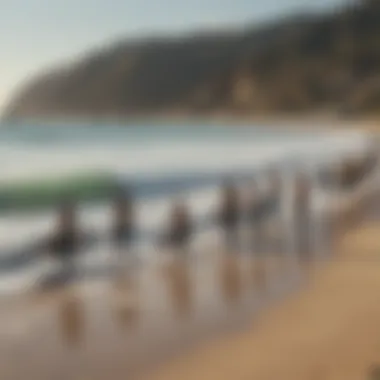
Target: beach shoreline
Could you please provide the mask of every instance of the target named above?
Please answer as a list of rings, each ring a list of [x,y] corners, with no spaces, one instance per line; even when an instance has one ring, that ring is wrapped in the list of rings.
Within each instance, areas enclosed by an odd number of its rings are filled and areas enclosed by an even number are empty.
[[[143,314],[142,320],[150,320],[157,315],[168,324],[165,328],[155,322],[148,326],[146,337],[140,330],[133,327],[140,319],[136,314],[134,309],[125,304],[130,294],[129,290],[104,289],[102,284],[100,290],[78,295],[75,290],[72,295],[63,295],[55,291],[43,298],[43,303],[35,299],[23,311],[15,310],[15,315],[2,323],[4,339],[4,343],[0,350],[7,358],[11,351],[18,352],[18,360],[24,364],[23,368],[18,368],[12,360],[6,365],[0,366],[0,378],[16,380],[23,380],[27,371],[31,377],[41,380],[49,380],[54,376],[66,371],[70,379],[79,380],[88,375],[91,380],[109,378],[99,366],[103,365],[107,368],[114,368],[115,374],[112,380],[124,379],[126,375],[130,376],[139,374],[150,376],[143,368],[152,363],[152,379],[181,379],[192,378],[222,379],[229,374],[226,380],[235,375],[231,372],[220,374],[216,363],[220,361],[228,363],[228,357],[236,357],[236,363],[250,356],[251,351],[261,350],[261,345],[275,344],[275,338],[267,331],[259,346],[256,342],[257,327],[273,323],[276,327],[284,317],[277,317],[287,311],[293,303],[299,304],[302,311],[305,303],[310,306],[310,286],[303,288],[280,302],[260,309],[257,320],[250,304],[243,310],[230,305],[226,314],[214,311],[219,309],[212,304],[217,298],[208,296],[202,303],[202,310],[213,311],[207,317],[207,323],[201,326],[189,326],[181,320],[174,322],[171,315],[167,315],[165,311],[157,314],[158,304],[153,304]],[[170,282],[169,295],[159,289],[162,284],[152,288],[158,291],[157,301],[170,297],[177,300],[174,308],[179,308],[179,313],[189,313],[187,284],[182,280],[187,276],[174,274],[174,281]],[[311,281],[317,288],[326,282],[328,277],[328,286],[335,287],[336,273],[342,273],[342,262],[337,260],[318,268],[310,267],[307,271],[312,273]],[[225,297],[231,301],[239,291],[237,283],[236,274],[229,272],[235,265],[230,260],[226,265],[227,273],[222,270],[218,275],[226,275],[227,286],[217,283]],[[340,298],[325,300],[326,291],[324,290],[318,302],[334,305]],[[198,356],[198,352],[206,352],[211,366],[203,367],[203,361]],[[120,327],[115,327],[115,317],[121,323],[128,332],[126,336],[120,334]],[[30,352],[38,343],[42,344],[28,358],[22,348],[27,346]],[[269,367],[262,371],[269,371],[270,363],[268,350],[266,358],[262,353],[262,360]],[[297,318],[297,313],[288,319],[288,325],[294,330],[294,322]],[[84,322],[82,309],[87,310],[85,314],[90,315],[89,322]],[[282,345],[286,348],[288,336],[283,332]],[[144,352],[144,348],[152,345],[153,353]],[[243,362],[242,367],[247,373],[252,369]],[[114,317],[114,303],[121,307]],[[210,289],[210,285],[200,281],[203,289]],[[82,344],[92,348],[84,350],[76,348]],[[179,337],[178,345],[170,346],[171,342]],[[62,329],[68,342],[62,342]],[[130,357],[129,363],[123,357],[127,352]],[[252,333],[250,326],[253,318],[255,326]],[[219,345],[227,352],[221,356]],[[309,380],[307,373],[303,372],[305,376],[299,380]],[[169,347],[167,357],[162,347]],[[197,315],[198,320],[204,321],[206,317]],[[247,294],[251,296],[254,289],[250,288]],[[205,267],[210,269],[214,266],[208,263]],[[37,313],[37,317],[33,317],[32,308]],[[84,330],[87,338],[80,337]],[[276,359],[281,365],[285,365],[282,360]],[[343,270],[353,271],[353,266]],[[156,369],[160,367],[163,362],[162,372]],[[190,364],[191,371],[187,374],[187,368]],[[348,208],[353,202],[345,202]],[[237,313],[231,318],[231,310]],[[357,236],[349,232],[348,237]],[[349,286],[344,277],[343,284]],[[226,320],[219,321],[220,315]],[[304,325],[304,333],[309,332]],[[260,371],[255,376],[260,379]],[[289,375],[289,380],[297,379]],[[160,353],[157,358],[154,350]],[[240,345],[244,345],[244,350],[240,349]],[[204,371],[210,371],[205,377]],[[338,253],[345,250],[338,248]],[[136,364],[130,364],[135,359]],[[148,274],[144,278],[147,282]]]
[[[380,365],[379,341],[380,329],[378,322],[380,315],[379,299],[380,279],[380,258],[379,253],[380,241],[377,237],[380,229],[380,225],[378,221],[365,224],[345,236],[342,240],[335,259],[314,271],[307,285],[285,300],[260,313],[259,317],[253,321],[250,328],[233,336],[224,337],[199,347],[186,356],[162,366],[161,370],[141,378],[149,380],[194,379],[220,380],[236,378],[249,379],[278,379],[295,380],[330,379],[365,380],[370,378],[373,368]]]
[[[321,277],[331,264],[322,262],[316,266],[305,267],[296,276],[283,260],[285,256],[269,265],[260,266],[258,261],[250,256],[232,255],[220,256],[220,248],[213,251],[206,247],[193,260],[175,261],[163,271],[152,265],[145,268],[141,275],[140,291],[144,294],[136,293],[133,282],[125,281],[91,283],[85,288],[70,287],[65,290],[51,291],[29,298],[17,305],[3,304],[8,313],[3,313],[1,322],[3,339],[0,350],[7,358],[10,352],[16,352],[17,361],[10,359],[0,365],[0,377],[5,379],[22,380],[27,372],[32,379],[48,380],[62,373],[75,380],[85,378],[104,380],[110,378],[106,370],[112,368],[112,380],[144,376],[161,379],[214,378],[210,375],[203,377],[204,364],[197,354],[205,351],[210,359],[209,371],[218,370],[217,361],[228,362],[226,356],[220,357],[220,346],[224,346],[230,358],[237,356],[236,361],[248,356],[247,348],[256,341],[252,331],[258,331],[272,319],[278,321],[280,317],[271,317],[295,302],[301,297],[308,302],[309,282],[319,284],[320,280],[314,281],[314,276]],[[288,272],[287,282],[277,283],[282,292],[266,294],[260,292],[263,267],[284,275]],[[190,291],[188,272],[189,266],[198,290]],[[244,351],[234,342],[244,338]],[[150,299],[147,305],[139,302]],[[248,342],[245,338],[247,334],[252,338]],[[188,369],[189,361],[196,360]],[[337,260],[332,265],[340,265]],[[37,345],[38,349],[30,350]],[[21,362],[23,367],[16,366]]]
[[[378,322],[380,315],[379,299],[380,283],[380,241],[379,237],[380,225],[379,190],[376,184],[371,194],[363,197],[363,202],[356,203],[358,207],[342,214],[341,221],[345,221],[344,229],[336,243],[332,257],[318,265],[309,268],[307,282],[288,298],[274,304],[268,309],[263,309],[251,323],[251,327],[231,336],[225,336],[198,347],[189,354],[163,365],[160,370],[140,378],[145,380],[198,379],[216,380],[236,378],[249,379],[259,379],[312,380],[316,379],[363,380],[371,378],[372,372],[380,367],[380,358],[379,343],[380,329]]]

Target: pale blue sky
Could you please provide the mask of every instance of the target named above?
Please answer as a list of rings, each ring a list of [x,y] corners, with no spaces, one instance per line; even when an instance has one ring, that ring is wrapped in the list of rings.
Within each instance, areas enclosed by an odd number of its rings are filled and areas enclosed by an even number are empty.
[[[334,5],[345,0],[170,0],[4,0],[0,0],[0,45],[1,49],[0,66],[0,108],[3,106],[15,86],[37,70],[64,59],[69,59],[106,41],[141,34],[151,34],[159,32],[174,32],[201,27],[209,27],[227,24],[239,25],[245,22],[253,22],[278,16],[284,13],[291,13],[302,10],[311,10]]]

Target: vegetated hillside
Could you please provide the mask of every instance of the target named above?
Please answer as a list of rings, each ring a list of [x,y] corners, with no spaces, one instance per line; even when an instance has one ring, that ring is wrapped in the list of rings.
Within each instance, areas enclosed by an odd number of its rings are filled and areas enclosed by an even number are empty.
[[[157,38],[125,41],[93,54],[64,68],[45,73],[23,86],[10,103],[5,113],[8,118],[79,116],[117,116],[121,117],[158,114],[215,114],[252,115],[279,112],[334,112],[351,115],[372,113],[380,111],[380,1],[364,1],[335,13],[303,16],[271,23],[258,28],[246,28],[240,31],[225,31],[220,33],[198,34],[175,38]]]

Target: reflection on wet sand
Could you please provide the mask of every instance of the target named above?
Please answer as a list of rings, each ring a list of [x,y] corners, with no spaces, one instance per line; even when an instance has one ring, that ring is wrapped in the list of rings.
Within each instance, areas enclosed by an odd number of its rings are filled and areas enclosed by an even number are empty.
[[[277,264],[277,273],[279,277],[279,278],[286,279],[289,275],[290,271],[289,270],[289,257],[283,252],[276,254]]]
[[[237,302],[241,296],[242,286],[242,280],[239,265],[239,258],[234,255],[224,255],[221,259],[220,273],[221,281],[221,288],[222,294],[226,302]]]
[[[111,290],[112,292],[112,307],[115,318],[120,326],[128,329],[136,327],[140,316],[139,312],[138,299],[138,289],[136,281],[137,280],[130,275],[127,275],[117,278],[114,282]]]
[[[189,316],[192,310],[192,292],[190,276],[189,269],[186,261],[182,259],[178,258],[174,258],[167,266],[164,271],[164,276],[173,305],[173,307],[177,315],[182,318],[183,317]]]
[[[62,297],[59,307],[58,315],[60,328],[63,341],[65,341],[68,345],[72,346],[76,346],[80,344],[84,337],[84,328],[85,324],[84,313],[84,308],[82,300],[78,296],[78,295],[71,292],[67,291]]]
[[[266,265],[266,260],[264,256],[263,255],[259,257],[255,257],[250,260],[250,270],[251,278],[253,286],[259,290],[265,289],[266,285],[267,272]]]
[[[271,292],[272,291],[276,291],[278,287],[282,287],[287,279],[286,279],[289,263],[289,256],[286,250],[285,228],[282,219],[277,215],[267,222],[265,225],[262,242],[260,249],[254,249],[251,264],[251,272],[253,285],[259,289]]]

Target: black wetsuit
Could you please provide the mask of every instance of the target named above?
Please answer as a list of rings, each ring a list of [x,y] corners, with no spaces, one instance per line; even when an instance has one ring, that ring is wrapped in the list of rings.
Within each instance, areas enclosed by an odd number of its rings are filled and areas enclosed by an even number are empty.
[[[128,247],[131,245],[134,233],[134,229],[131,223],[128,223],[124,225],[116,225],[112,231],[112,239],[118,247]]]
[[[87,233],[80,234],[69,231],[67,232],[62,232],[57,234],[48,240],[47,244],[41,246],[41,247],[49,250],[51,255],[64,261],[70,260],[76,255],[83,249],[87,247],[92,246],[97,243],[101,238],[95,234]]]
[[[74,255],[78,248],[79,242],[76,234],[70,232],[65,233],[58,234],[50,240],[48,247],[52,254],[62,259],[66,259]]]
[[[238,232],[239,216],[240,218],[239,211],[239,206],[237,200],[228,200],[223,206],[219,216],[219,221],[224,231],[225,235],[226,243],[229,248],[236,248],[238,244]]]
[[[113,226],[111,232],[111,238],[114,243],[119,247],[128,247],[131,245],[134,233],[134,209],[132,200],[129,196],[121,195],[123,196],[115,201],[114,208],[114,221]]]
[[[187,247],[190,241],[192,230],[191,226],[190,221],[185,221],[177,223],[176,223],[172,225],[169,231],[167,239],[169,244],[175,248],[182,248],[182,249]]]
[[[77,234],[70,231],[66,232],[61,232],[55,236],[48,242],[47,247],[51,256],[59,260],[64,270],[62,273],[65,277],[73,275],[75,271],[74,258],[79,250],[79,240]],[[54,281],[58,279],[54,279]]]

